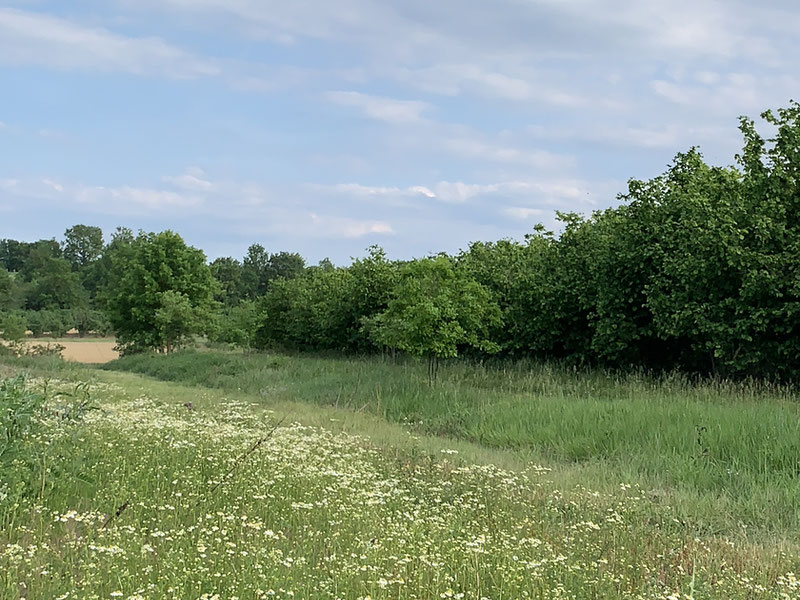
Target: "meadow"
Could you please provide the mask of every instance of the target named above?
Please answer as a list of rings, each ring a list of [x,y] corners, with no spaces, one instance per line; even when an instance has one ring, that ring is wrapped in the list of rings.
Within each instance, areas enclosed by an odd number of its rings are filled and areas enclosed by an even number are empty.
[[[187,351],[169,356],[131,356],[96,370],[50,358],[5,360],[1,367],[4,441],[0,454],[0,598],[76,598],[231,598],[486,598],[491,600],[518,598],[800,598],[796,479],[798,410],[791,390],[754,383],[692,382],[680,376],[618,375],[520,363],[486,366],[459,363],[442,366],[439,381],[429,386],[424,363]]]
[[[410,431],[507,450],[523,461],[533,460],[556,466],[566,485],[581,484],[597,489],[612,489],[621,482],[637,483],[674,507],[701,532],[730,534],[736,531],[779,533],[800,540],[800,427],[800,408],[793,390],[760,382],[693,381],[677,373],[658,376],[574,369],[523,361],[482,365],[459,361],[443,364],[437,383],[429,386],[425,361],[384,361],[379,358],[344,358],[189,351],[168,356],[137,355],[109,364],[107,368],[137,372],[161,379],[246,394],[267,405],[278,400],[299,400],[312,405],[338,407],[371,414],[406,427]]]

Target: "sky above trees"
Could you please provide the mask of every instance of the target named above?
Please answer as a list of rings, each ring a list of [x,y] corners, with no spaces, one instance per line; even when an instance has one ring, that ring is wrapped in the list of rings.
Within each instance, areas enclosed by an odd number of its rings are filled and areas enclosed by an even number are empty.
[[[0,238],[33,239],[56,236],[75,223],[99,225],[109,234],[117,224],[152,231],[174,229],[213,258],[223,255],[243,256],[253,242],[270,250],[298,251],[313,262],[328,256],[339,265],[380,243],[394,259],[465,248],[469,241],[523,236],[539,220],[552,227],[555,209],[588,212],[613,205],[629,177],[648,178],[662,172],[675,154],[697,144],[710,164],[730,165],[741,146],[736,117],[786,105],[800,87],[796,34],[800,27],[800,8],[788,1],[634,0],[496,0],[489,2],[398,0],[295,0],[291,2],[244,0],[88,0],[80,1],[6,0],[0,14]]]

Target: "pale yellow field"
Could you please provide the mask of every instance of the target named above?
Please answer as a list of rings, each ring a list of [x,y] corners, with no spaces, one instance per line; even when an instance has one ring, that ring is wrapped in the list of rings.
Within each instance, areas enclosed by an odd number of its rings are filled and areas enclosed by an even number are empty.
[[[66,340],[62,340],[57,342],[65,347],[62,353],[63,358],[66,360],[83,363],[106,363],[119,357],[119,353],[114,348],[117,343],[113,340],[73,341]]]
[[[57,339],[41,338],[25,342],[30,345],[37,345],[58,344],[64,347],[61,355],[65,360],[82,363],[104,363],[112,361],[119,357],[119,353],[114,348],[117,342],[112,338],[61,338]]]

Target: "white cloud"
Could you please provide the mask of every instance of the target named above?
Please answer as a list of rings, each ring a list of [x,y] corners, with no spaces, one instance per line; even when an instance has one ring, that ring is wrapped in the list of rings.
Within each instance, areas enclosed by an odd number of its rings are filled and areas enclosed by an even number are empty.
[[[110,212],[117,214],[137,213],[143,210],[152,211],[170,211],[176,209],[182,210],[199,206],[203,203],[200,198],[158,189],[126,186],[116,187],[107,187],[103,186],[87,187],[81,186],[74,191],[74,197],[77,202],[94,206],[102,212]]]
[[[382,186],[368,186],[356,183],[347,183],[343,184],[335,184],[331,186],[327,186],[313,185],[312,188],[324,191],[329,190],[353,196],[365,197],[380,196],[411,196],[420,195],[429,197],[434,197],[433,193],[428,189],[423,186],[412,186],[407,188],[403,188]]]
[[[166,176],[162,177],[163,181],[176,187],[183,190],[201,192],[205,192],[209,191],[213,188],[213,184],[205,178],[205,174],[203,170],[195,167],[187,169],[186,172],[178,176]]]
[[[55,191],[60,193],[64,191],[64,186],[59,183],[52,180],[48,178],[43,178],[42,183],[49,188]]]
[[[560,89],[545,76],[528,69],[519,69],[513,74],[501,72],[502,66],[482,65],[476,62],[469,64],[442,64],[424,68],[412,69],[404,68],[396,69],[392,72],[398,80],[430,93],[452,96],[463,94],[495,98],[517,102],[538,103],[560,107],[577,108],[588,104],[587,99],[581,94]],[[598,99],[594,98],[592,102],[597,103]]]
[[[363,198],[379,197],[387,203],[408,204],[396,201],[403,199],[415,199],[423,203],[430,199],[435,199],[447,204],[462,204],[481,197],[497,197],[514,198],[517,202],[528,199],[551,206],[561,206],[585,203],[587,195],[594,190],[609,194],[613,199],[616,182],[607,182],[599,186],[588,181],[565,179],[554,179],[547,181],[510,180],[492,183],[467,183],[460,181],[439,181],[433,184],[412,186],[405,188],[393,187],[365,186],[357,183],[310,186],[318,193]]]
[[[500,163],[517,164],[542,169],[553,169],[569,167],[573,163],[573,159],[569,157],[542,150],[526,149],[484,141],[473,134],[460,134],[440,140],[441,147],[454,154],[467,158]]]
[[[358,238],[373,234],[379,234],[384,235],[393,233],[391,225],[385,221],[360,220],[333,216],[323,216],[311,213],[306,223],[299,222],[294,225],[306,230],[306,234],[322,237],[345,238]]]
[[[69,20],[47,15],[0,8],[0,64],[13,66],[30,65],[67,70],[86,70],[160,76],[178,79],[220,75],[220,67],[212,61],[200,58],[156,38],[150,37],[134,38],[113,33],[103,28],[89,27]]]
[[[436,193],[432,191],[428,188],[424,186],[413,186],[408,189],[413,192],[418,193],[426,197],[431,198],[436,198]]]
[[[722,114],[735,115],[759,113],[777,100],[782,104],[795,95],[800,85],[800,78],[790,74],[731,72],[724,74],[720,74],[713,83],[695,78],[686,78],[679,76],[669,79],[657,79],[650,82],[651,88],[655,94],[675,105],[688,108],[706,114]]]
[[[507,215],[515,219],[526,220],[532,217],[540,217],[544,215],[549,215],[549,213],[539,208],[519,207],[513,206],[504,208],[502,212]]]
[[[395,124],[419,123],[422,119],[422,112],[430,108],[427,103],[418,101],[400,100],[389,98],[369,95],[353,91],[335,91],[324,94],[328,100],[338,105],[357,108],[369,118]]]

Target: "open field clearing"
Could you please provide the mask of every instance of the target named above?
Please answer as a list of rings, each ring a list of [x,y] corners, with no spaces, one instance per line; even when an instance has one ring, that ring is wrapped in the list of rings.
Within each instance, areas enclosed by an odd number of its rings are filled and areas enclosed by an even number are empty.
[[[65,378],[91,376],[70,368],[57,380],[6,381],[3,399],[23,396],[45,408],[31,423],[27,435],[2,455],[7,476],[1,510],[0,597],[7,598],[586,598],[800,598],[800,585],[791,573],[800,566],[792,545],[755,543],[742,536],[700,536],[648,491],[621,481],[603,493],[584,486],[561,487],[557,474],[535,463],[518,461],[517,468],[493,466],[493,457],[512,462],[504,453],[407,433],[407,429],[348,411],[277,403],[271,409],[219,392],[148,381],[126,374],[100,373],[88,387]],[[304,424],[308,420],[331,424],[331,428]],[[93,407],[80,415],[75,406]]]
[[[119,358],[119,352],[115,350],[116,342],[113,338],[88,338],[71,337],[67,338],[31,338],[24,341],[25,346],[29,348],[37,346],[50,346],[59,345],[64,347],[61,356],[68,361],[86,364],[100,364],[109,362]]]
[[[117,343],[113,340],[103,339],[88,339],[82,340],[70,339],[66,340],[62,339],[54,342],[65,347],[61,354],[65,360],[88,364],[99,364],[109,362],[119,357],[119,353],[114,349]]]

